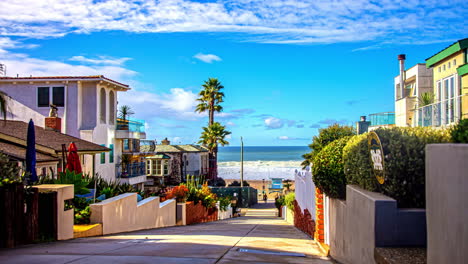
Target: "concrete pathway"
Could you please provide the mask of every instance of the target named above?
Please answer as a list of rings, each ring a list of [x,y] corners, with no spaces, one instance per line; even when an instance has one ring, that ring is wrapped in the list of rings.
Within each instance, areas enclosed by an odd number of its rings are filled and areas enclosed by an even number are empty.
[[[110,263],[114,264],[125,263],[162,263],[166,264],[177,263],[307,263],[334,263],[326,257],[322,257],[318,247],[313,240],[284,221],[275,216],[276,210],[270,202],[248,210],[245,216],[227,220],[195,225],[146,230],[114,235],[90,238],[82,238],[67,241],[30,245],[8,250],[0,250],[0,263],[48,263]],[[271,255],[276,252],[282,252],[300,256]]]

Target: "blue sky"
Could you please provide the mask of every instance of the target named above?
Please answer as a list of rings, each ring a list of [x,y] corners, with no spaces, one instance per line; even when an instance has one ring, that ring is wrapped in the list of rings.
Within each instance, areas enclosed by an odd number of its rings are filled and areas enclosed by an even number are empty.
[[[154,0],[126,1],[57,0],[54,5],[33,0],[5,0],[0,3],[0,62],[7,65],[7,73],[12,76],[79,75],[100,74],[131,85],[132,91],[119,95],[119,105],[128,104],[136,111],[135,117],[147,120],[147,138],[160,140],[166,136],[175,143],[193,143],[197,141],[202,128],[206,123],[206,116],[193,113],[195,99],[203,81],[211,77],[217,77],[225,87],[225,111],[215,117],[232,131],[231,145],[239,145],[239,137],[243,136],[246,145],[307,145],[320,128],[335,122],[353,125],[360,115],[394,110],[393,78],[398,74],[397,54],[407,53],[407,67],[419,63],[458,39],[467,37],[468,30],[464,19],[467,15],[468,5],[466,1],[368,1],[361,0],[317,1],[258,1],[250,0],[208,1]]]

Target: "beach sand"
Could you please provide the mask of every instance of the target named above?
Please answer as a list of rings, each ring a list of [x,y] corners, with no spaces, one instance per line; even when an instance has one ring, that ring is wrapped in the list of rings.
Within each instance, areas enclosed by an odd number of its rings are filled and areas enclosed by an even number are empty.
[[[263,190],[265,187],[265,192],[267,193],[268,199],[274,199],[278,194],[278,192],[272,193],[270,193],[268,187],[271,182],[266,180],[264,182],[261,180],[247,180],[250,186],[258,190],[259,197],[257,201],[261,202],[263,198]],[[239,179],[224,179],[228,186],[231,182],[235,181],[239,181]],[[294,191],[295,185],[293,180],[290,184],[292,184],[290,188],[289,189],[290,191]],[[283,194],[285,194],[286,190],[284,187]]]

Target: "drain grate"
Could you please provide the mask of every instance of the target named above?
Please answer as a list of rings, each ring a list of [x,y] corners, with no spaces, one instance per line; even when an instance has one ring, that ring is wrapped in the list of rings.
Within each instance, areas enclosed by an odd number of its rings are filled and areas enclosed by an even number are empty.
[[[239,248],[238,251],[241,252],[249,253],[262,254],[276,255],[283,256],[302,257],[306,257],[306,255],[301,253],[287,252],[269,251],[263,250],[249,249],[243,248]]]

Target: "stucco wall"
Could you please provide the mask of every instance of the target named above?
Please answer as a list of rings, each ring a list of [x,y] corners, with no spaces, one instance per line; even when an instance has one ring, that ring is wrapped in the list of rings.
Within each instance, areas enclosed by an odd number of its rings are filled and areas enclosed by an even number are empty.
[[[353,185],[347,185],[346,194],[346,201],[335,199],[330,199],[329,217],[330,219],[330,255],[341,263],[375,263],[374,258],[374,247],[397,246],[424,246],[425,242],[425,233],[426,227],[424,210],[398,210],[396,200],[378,193],[370,192]]]
[[[31,118],[36,126],[44,127],[45,123],[45,116],[39,113],[25,105],[17,101],[12,98],[7,98],[7,119],[10,120],[16,120],[25,122],[29,122]]]
[[[170,226],[176,225],[176,204],[175,200],[170,200],[160,203],[159,197],[151,197],[143,200],[137,203],[137,193],[127,193],[102,201],[102,202],[90,205],[91,213],[91,223],[102,223],[103,227],[103,235],[137,230]]]
[[[465,263],[468,258],[468,197],[466,191],[468,184],[468,144],[431,144],[426,146],[426,193],[427,225],[428,235],[427,256],[428,264],[445,263],[449,263],[458,264]]]

